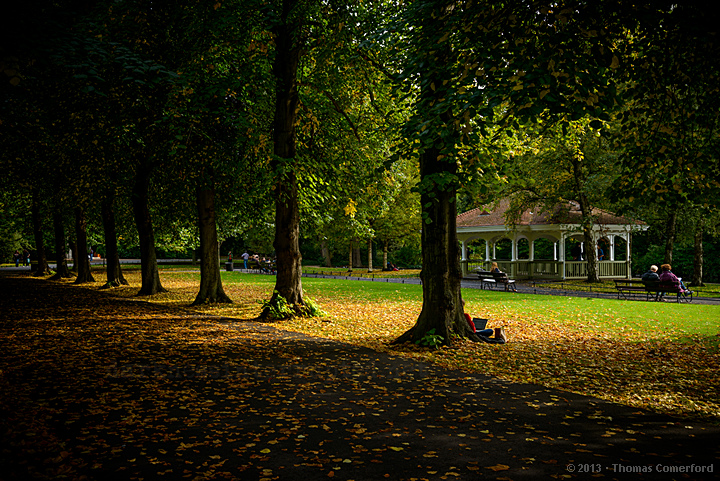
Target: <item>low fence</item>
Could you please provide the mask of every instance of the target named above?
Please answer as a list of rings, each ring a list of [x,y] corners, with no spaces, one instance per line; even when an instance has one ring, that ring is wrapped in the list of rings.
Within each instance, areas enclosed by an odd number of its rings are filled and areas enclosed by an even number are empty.
[[[531,261],[527,260],[510,261],[506,260],[496,260],[501,271],[506,272],[511,277],[518,279],[580,279],[587,278],[588,273],[587,266],[587,261],[570,261],[538,260]],[[629,261],[597,261],[599,278],[628,278]],[[466,260],[461,262],[464,276],[468,276],[478,267],[489,271],[492,261]]]

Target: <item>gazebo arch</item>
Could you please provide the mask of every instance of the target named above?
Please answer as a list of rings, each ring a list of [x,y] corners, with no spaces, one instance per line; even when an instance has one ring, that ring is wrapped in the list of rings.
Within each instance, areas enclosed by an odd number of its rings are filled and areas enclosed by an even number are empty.
[[[551,212],[526,210],[514,227],[505,225],[505,216],[510,204],[509,199],[503,199],[493,206],[485,206],[457,215],[457,235],[462,247],[461,263],[464,276],[479,267],[487,269],[492,261],[497,261],[501,269],[516,278],[578,279],[587,277],[587,262],[584,255],[586,248],[581,227],[581,214],[578,204],[573,202],[557,206]],[[608,249],[603,248],[604,259],[598,262],[598,273],[601,278],[631,278],[631,235],[633,231],[647,230],[648,226],[643,222],[631,220],[597,208],[592,208],[592,214],[596,221],[593,227],[593,249],[601,238]],[[553,242],[553,259],[535,259],[535,241],[542,238]],[[470,259],[467,254],[467,242],[480,238],[486,242],[485,257]],[[497,260],[495,248],[496,243],[506,238],[512,242],[510,260]],[[529,258],[518,259],[518,243],[519,239],[527,239],[529,246]],[[616,248],[618,243],[623,244],[623,256],[617,256]],[[571,248],[566,248],[566,241],[570,241]],[[580,249],[579,256],[576,247]]]

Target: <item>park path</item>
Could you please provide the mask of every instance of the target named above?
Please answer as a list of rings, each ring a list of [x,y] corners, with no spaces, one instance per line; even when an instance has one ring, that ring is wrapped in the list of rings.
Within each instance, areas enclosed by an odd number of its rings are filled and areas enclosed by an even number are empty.
[[[3,479],[142,479],[341,479],[345,480],[464,479],[587,479],[594,475],[606,479],[717,479],[720,471],[719,426],[685,421],[595,399],[533,385],[504,382],[492,377],[445,369],[372,350],[276,329],[273,325],[210,316],[114,297],[111,293],[5,273],[0,276],[0,426],[3,438],[0,460]]]

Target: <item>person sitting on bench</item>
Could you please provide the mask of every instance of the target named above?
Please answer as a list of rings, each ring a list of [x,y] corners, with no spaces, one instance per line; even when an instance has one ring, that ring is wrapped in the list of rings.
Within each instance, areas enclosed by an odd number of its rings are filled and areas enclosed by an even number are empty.
[[[659,276],[657,273],[658,267],[655,265],[651,265],[649,270],[645,273],[642,275],[641,280],[646,282],[653,281],[660,281]]]
[[[687,289],[681,279],[674,275],[671,271],[672,268],[670,264],[662,264],[661,266],[662,272],[659,276],[659,280],[662,282],[672,282],[673,284],[684,292],[684,294],[691,294],[691,291]]]

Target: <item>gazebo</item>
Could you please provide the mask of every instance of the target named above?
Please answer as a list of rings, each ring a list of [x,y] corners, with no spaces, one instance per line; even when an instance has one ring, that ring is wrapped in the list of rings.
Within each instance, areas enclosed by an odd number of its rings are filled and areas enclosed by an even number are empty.
[[[586,249],[581,224],[581,211],[576,201],[556,206],[552,211],[526,210],[512,228],[506,225],[506,214],[510,205],[509,199],[502,199],[494,205],[474,209],[457,216],[457,236],[462,245],[462,268],[464,277],[477,268],[488,269],[492,261],[497,262],[501,270],[516,278],[541,279],[579,279],[587,277],[587,262],[584,255]],[[593,228],[593,248],[602,249],[603,258],[598,262],[599,278],[631,278],[631,232],[648,229],[645,223],[628,219],[594,207],[591,212],[595,220]],[[484,241],[484,252],[479,244]]]

